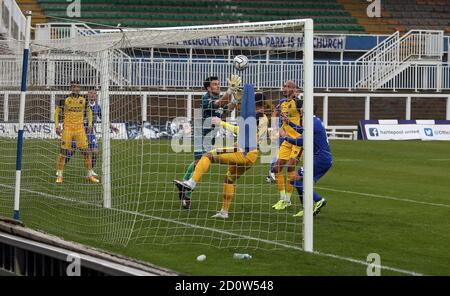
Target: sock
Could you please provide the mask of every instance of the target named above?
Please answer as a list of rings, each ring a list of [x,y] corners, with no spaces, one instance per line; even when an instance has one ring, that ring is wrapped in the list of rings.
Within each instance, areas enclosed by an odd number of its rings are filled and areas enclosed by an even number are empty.
[[[195,187],[197,183],[194,179],[193,181],[193,178],[190,179],[185,181],[193,188],[195,188]]]
[[[57,173],[56,174],[58,177],[62,177],[63,175],[63,171],[61,170],[57,170]]]
[[[197,164],[193,173],[192,179],[197,183],[199,182],[201,178],[208,170],[211,163],[211,162],[208,157],[204,156],[203,156]]]
[[[194,161],[190,163],[185,172],[185,176],[184,174],[183,180],[189,180],[192,176],[193,172],[195,168],[195,161]]]
[[[194,161],[190,163],[185,172],[185,174],[183,178],[183,180],[190,180],[192,176],[193,172],[195,168],[195,164],[196,162],[194,159]],[[192,191],[187,191],[186,190],[185,195],[187,198],[191,198],[192,196]]]
[[[282,172],[275,174],[275,180],[276,186],[279,192],[283,191],[284,193],[285,189],[285,183],[284,176]]]
[[[280,200],[285,200],[286,198],[286,194],[285,190],[281,190],[283,191],[279,191],[280,196]]]
[[[274,168],[275,162],[272,162],[270,166],[270,168],[269,172],[272,173],[274,172]]]
[[[291,182],[295,177],[297,174],[295,170],[293,171],[288,172],[288,181],[286,187],[286,191],[288,195],[289,193],[289,199],[292,194],[293,190],[294,192],[294,187]]]
[[[88,172],[92,171],[92,164],[90,156],[88,153],[85,153],[84,156],[84,161],[85,167],[88,171]]]
[[[302,180],[295,180],[297,181],[293,182],[294,187],[296,188],[301,202],[303,205],[303,184]],[[313,201],[316,202],[320,201],[322,198],[320,195],[315,192],[313,192]]]
[[[283,200],[287,201],[290,201],[292,193],[293,192],[286,192],[285,195],[285,199]]]
[[[65,161],[66,156],[62,154],[59,154],[57,161],[57,170],[59,171],[63,171],[64,167]]]
[[[223,202],[222,211],[228,213],[230,206],[234,196],[234,190],[235,192],[234,184],[230,184],[224,183],[223,190]]]
[[[291,183],[293,184],[293,185],[296,189],[297,190],[300,201],[302,204],[303,206],[303,184],[302,180],[297,180]]]
[[[313,198],[314,202],[317,202],[321,200],[322,198],[320,195],[315,192],[313,192]]]
[[[92,156],[92,168],[94,168],[97,160],[97,155],[98,157],[97,153],[93,153]]]

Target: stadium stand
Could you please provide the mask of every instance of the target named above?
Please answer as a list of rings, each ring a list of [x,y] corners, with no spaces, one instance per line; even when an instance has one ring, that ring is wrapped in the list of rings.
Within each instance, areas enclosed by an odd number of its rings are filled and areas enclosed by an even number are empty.
[[[22,11],[32,11],[33,15],[32,20],[32,25],[34,28],[35,24],[48,22],[44,14],[36,0],[16,0],[17,4],[18,4]]]
[[[450,0],[396,0],[398,1],[383,2],[384,18],[397,21],[396,25],[394,29],[402,32],[418,28],[422,29],[439,30],[444,30],[448,33],[450,33]]]
[[[364,27],[365,31],[372,34],[391,34],[395,30],[392,25],[397,24],[393,19],[387,19],[383,17],[379,18],[369,18],[367,15],[367,8],[369,3],[365,0],[338,0],[337,2],[341,4],[351,15],[353,18],[357,19],[358,24]]]
[[[117,26],[120,22],[121,26],[136,27],[151,27],[192,25],[237,22],[256,21],[265,21],[285,19],[313,17],[316,23],[315,30],[322,32],[329,32],[352,33],[365,32],[364,27],[358,24],[356,19],[335,0],[329,0],[317,2],[308,0],[284,1],[258,1],[254,0],[236,1],[209,1],[157,0],[114,0],[110,1],[92,0],[82,0],[82,15],[77,21],[98,23],[106,25]],[[19,2],[34,2],[38,3],[46,16],[56,18],[67,18],[66,11],[68,3],[63,0],[23,0]],[[53,18],[52,21],[60,21]]]
[[[368,2],[364,0],[337,0],[345,9],[351,13],[352,17],[356,18],[359,24],[363,26],[368,33],[377,33],[375,34],[391,33],[395,31],[399,31],[403,33],[412,29],[429,29],[444,30],[450,34],[450,0],[411,0],[381,1],[381,18],[369,18],[366,13]]]

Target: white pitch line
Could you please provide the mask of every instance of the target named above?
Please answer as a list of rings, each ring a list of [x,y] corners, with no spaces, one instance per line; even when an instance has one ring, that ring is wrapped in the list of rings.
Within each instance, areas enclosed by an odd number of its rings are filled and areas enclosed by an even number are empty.
[[[366,193],[349,191],[345,190],[341,190],[330,188],[318,186],[314,187],[316,188],[329,191],[358,195],[370,197],[386,199],[391,200],[400,201],[419,204],[432,206],[450,208],[450,205],[446,204],[434,203],[427,202],[414,200],[395,197],[382,195]]]
[[[305,251],[300,247],[286,244],[268,240],[252,237],[250,236],[237,234],[223,230],[192,224],[171,219],[154,216],[137,212],[113,208],[109,208],[109,210],[130,214],[147,218],[154,219],[185,226],[192,228],[200,229],[245,239],[257,241],[286,248],[301,251]],[[87,205],[91,205],[103,208],[103,206],[98,204],[66,198],[54,195],[21,188],[21,191],[27,192],[42,196],[47,198],[56,199],[77,203]],[[367,266],[371,265],[370,263],[352,258],[348,257],[315,251],[311,253],[319,256],[331,258]],[[377,266],[381,269],[398,272],[399,273],[415,276],[423,276],[423,274],[413,271],[405,270],[383,265]],[[0,187],[11,189],[15,187],[2,184],[0,184]]]

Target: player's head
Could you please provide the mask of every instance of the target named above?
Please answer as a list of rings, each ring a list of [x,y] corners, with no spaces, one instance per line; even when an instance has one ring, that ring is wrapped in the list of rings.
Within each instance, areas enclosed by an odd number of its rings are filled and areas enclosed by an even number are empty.
[[[95,103],[95,102],[97,98],[97,93],[95,89],[90,89],[92,90],[89,90],[87,95],[88,99],[91,104]]]
[[[73,80],[72,82],[71,80],[70,86],[70,90],[72,94],[77,95],[79,94],[80,90],[80,85],[79,81]]]
[[[215,95],[219,95],[220,93],[220,82],[217,76],[211,76],[207,78],[206,78],[203,83],[204,87],[208,92],[209,93]]]
[[[263,93],[257,92],[259,93],[255,93],[255,108],[257,113],[259,109],[260,113],[261,112],[265,111],[264,110],[265,97]]]
[[[283,96],[288,99],[296,96],[298,90],[297,86],[294,81],[290,80],[287,80],[283,86]]]
[[[265,97],[263,93],[255,93],[255,107],[256,115],[257,125],[259,125],[259,119],[264,116],[264,109]]]

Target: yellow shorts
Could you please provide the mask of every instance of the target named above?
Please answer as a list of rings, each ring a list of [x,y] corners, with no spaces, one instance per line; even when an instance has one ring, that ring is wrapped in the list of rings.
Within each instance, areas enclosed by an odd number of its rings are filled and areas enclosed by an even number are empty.
[[[228,148],[220,148],[212,150],[211,153],[217,163],[226,164],[242,166],[252,166],[256,161],[259,155],[259,151],[257,150],[251,151],[246,155],[234,147]]]
[[[64,129],[61,138],[62,143],[61,144],[61,148],[64,149],[70,150],[72,147],[72,140],[74,140],[77,148],[81,149],[85,149],[88,148],[88,143],[86,134],[84,128],[80,129],[71,129],[67,128],[69,129]]]
[[[301,154],[302,148],[294,145],[285,141],[284,141],[280,147],[278,155],[278,159],[282,160],[297,159]]]
[[[257,160],[259,155],[259,151],[255,150],[250,152],[245,155],[240,151],[228,153],[218,154],[218,162],[222,164],[228,164],[229,166],[227,176],[230,181],[234,182],[242,175],[255,164]]]

